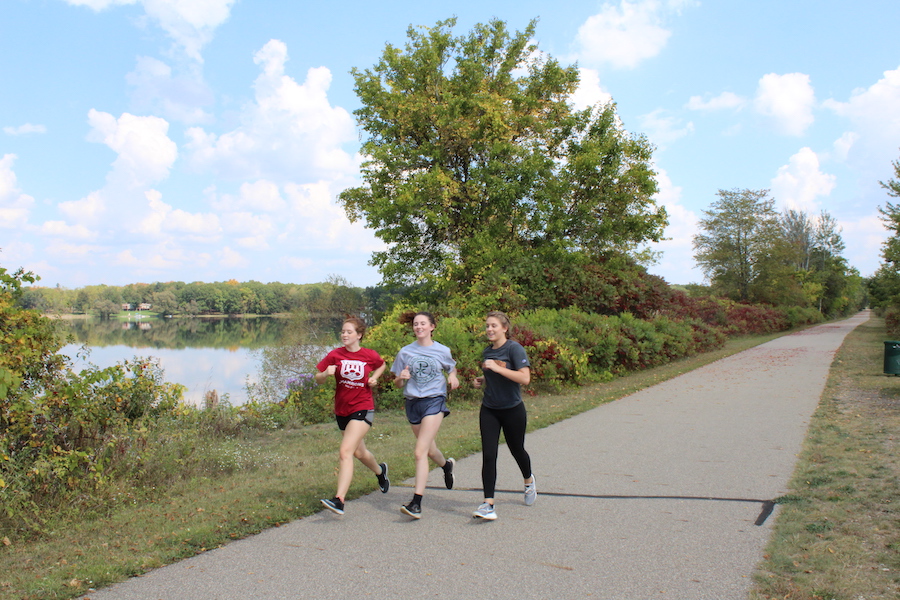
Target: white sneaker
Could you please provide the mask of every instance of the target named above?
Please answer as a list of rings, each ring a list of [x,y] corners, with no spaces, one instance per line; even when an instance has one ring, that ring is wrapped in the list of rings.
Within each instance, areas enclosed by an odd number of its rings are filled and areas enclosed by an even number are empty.
[[[528,484],[525,484],[524,493],[524,501],[525,505],[529,506],[533,505],[537,497],[536,482],[533,474],[532,476],[532,482]]]
[[[478,518],[486,520],[494,520],[498,517],[494,509],[493,505],[492,505],[484,501],[473,513],[473,518]]]

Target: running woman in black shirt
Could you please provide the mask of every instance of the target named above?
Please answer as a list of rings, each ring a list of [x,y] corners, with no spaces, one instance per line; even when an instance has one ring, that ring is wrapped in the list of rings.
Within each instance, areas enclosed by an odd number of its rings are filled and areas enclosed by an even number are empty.
[[[493,311],[486,316],[486,334],[490,344],[482,353],[482,363],[483,375],[475,378],[473,383],[476,388],[483,388],[484,392],[480,415],[480,427],[483,451],[482,476],[485,500],[473,513],[474,518],[493,520],[497,518],[494,508],[494,500],[496,481],[496,470],[501,430],[505,436],[507,444],[524,478],[524,503],[530,506],[535,502],[537,494],[535,480],[531,470],[531,459],[524,446],[527,419],[527,415],[521,394],[521,386],[530,384],[530,363],[523,347],[517,342],[508,338],[510,320],[503,312]]]

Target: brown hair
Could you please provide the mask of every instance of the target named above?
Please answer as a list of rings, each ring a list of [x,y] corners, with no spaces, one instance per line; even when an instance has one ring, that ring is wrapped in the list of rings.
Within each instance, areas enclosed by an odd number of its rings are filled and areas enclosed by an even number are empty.
[[[491,311],[487,313],[486,318],[496,318],[506,329],[508,334],[511,329],[511,323],[509,318],[504,312],[498,311]]]
[[[430,323],[436,326],[436,319],[432,313],[427,311],[420,311],[416,312],[412,311],[406,311],[399,316],[398,321],[400,324],[411,325],[417,316],[424,316],[428,318]]]
[[[354,329],[360,336],[360,342],[362,339],[366,331],[366,324],[361,318],[357,317],[348,317],[344,319],[343,324],[350,323],[354,325]]]

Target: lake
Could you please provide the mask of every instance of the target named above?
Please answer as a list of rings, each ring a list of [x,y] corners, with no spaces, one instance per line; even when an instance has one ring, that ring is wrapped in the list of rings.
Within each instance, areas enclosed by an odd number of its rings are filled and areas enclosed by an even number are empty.
[[[136,315],[127,321],[64,320],[76,343],[64,346],[60,352],[73,358],[75,370],[80,370],[90,364],[103,368],[137,357],[156,357],[165,372],[165,380],[185,385],[184,401],[200,406],[207,391],[215,390],[221,399],[227,395],[230,404],[241,405],[247,401],[246,384],[257,380],[259,366],[259,351],[280,341],[288,324],[288,319],[268,317],[247,319],[235,318],[212,318],[167,319]],[[76,357],[82,345],[91,353],[87,359]]]

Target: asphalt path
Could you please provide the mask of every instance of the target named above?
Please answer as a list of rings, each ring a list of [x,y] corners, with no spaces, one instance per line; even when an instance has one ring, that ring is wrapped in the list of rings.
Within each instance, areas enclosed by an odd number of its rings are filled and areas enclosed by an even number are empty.
[[[481,454],[458,460],[456,489],[445,490],[439,470],[432,471],[419,522],[400,514],[399,506],[410,499],[410,482],[396,482],[387,495],[376,492],[348,503],[344,517],[324,511],[86,595],[93,600],[407,599],[423,598],[524,599],[592,598],[611,599],[745,600],[778,510],[771,501],[784,494],[811,417],[821,396],[832,359],[847,333],[869,317],[865,312],[852,318],[784,336],[527,435],[539,493],[536,504],[524,507],[521,477],[509,453],[501,447],[495,522],[473,520],[471,513],[481,501]]]

